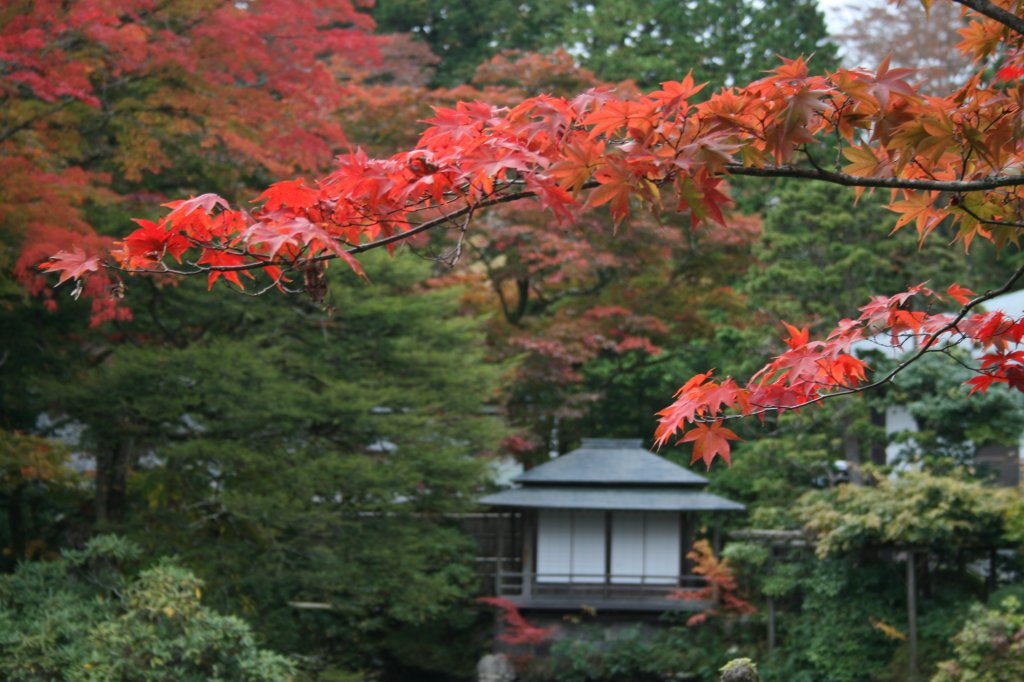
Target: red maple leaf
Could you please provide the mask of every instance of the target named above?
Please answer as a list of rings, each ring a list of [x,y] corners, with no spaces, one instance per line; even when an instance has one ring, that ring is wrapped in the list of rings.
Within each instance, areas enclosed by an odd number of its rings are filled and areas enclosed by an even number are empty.
[[[80,279],[85,273],[97,271],[100,267],[100,260],[98,256],[89,256],[81,248],[76,246],[70,252],[62,250],[50,257],[49,261],[40,265],[38,269],[61,273],[57,285],[58,286],[70,279]]]
[[[212,289],[213,284],[222,276],[240,288],[244,289],[238,275],[240,271],[252,278],[251,274],[247,271],[233,270],[224,270],[223,268],[244,265],[246,261],[242,256],[222,250],[207,249],[197,263],[209,265],[210,269],[208,276],[208,289]]]
[[[624,161],[615,157],[608,157],[606,163],[595,172],[594,177],[601,185],[591,193],[588,203],[591,206],[599,206],[606,203],[610,205],[610,210],[617,223],[629,216],[629,200],[633,192],[631,173],[628,167]]]
[[[658,101],[663,108],[671,110],[685,106],[688,99],[702,90],[707,84],[706,82],[695,86],[691,70],[682,81],[661,82],[662,90],[651,93],[650,97]]]
[[[730,463],[730,449],[729,440],[740,440],[736,434],[722,425],[722,421],[718,420],[709,426],[705,424],[697,424],[694,429],[685,434],[677,443],[690,442],[694,443],[691,464],[702,460],[709,470],[715,457],[720,456],[728,463]]]
[[[285,208],[293,210],[301,210],[309,208],[315,205],[319,198],[319,192],[315,189],[305,186],[303,178],[292,181],[284,181],[272,184],[260,195],[253,202],[265,201],[264,209],[268,211],[274,211]]]
[[[180,256],[190,247],[187,239],[181,235],[170,232],[163,227],[151,221],[138,219],[132,219],[141,227],[130,234],[123,240],[126,248],[126,255],[133,258],[139,258],[151,260],[160,260],[165,253],[169,253],[180,262]]]
[[[969,302],[970,298],[977,295],[971,290],[954,283],[947,288],[947,293],[955,300],[962,305],[965,305]]]
[[[196,197],[191,197],[186,200],[176,200],[162,205],[172,209],[172,212],[167,216],[167,220],[171,221],[188,216],[197,209],[201,209],[204,213],[211,214],[215,207],[219,206],[223,209],[229,208],[228,202],[217,194],[207,193]]]

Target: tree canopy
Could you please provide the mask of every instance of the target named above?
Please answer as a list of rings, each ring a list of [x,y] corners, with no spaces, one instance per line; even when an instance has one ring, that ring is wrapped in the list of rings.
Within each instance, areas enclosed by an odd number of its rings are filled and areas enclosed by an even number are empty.
[[[922,242],[941,227],[967,250],[978,240],[1016,246],[1020,207],[1018,92],[1024,58],[1018,48],[1024,21],[998,3],[962,1],[967,16],[960,48],[981,65],[991,59],[997,68],[993,80],[982,69],[946,97],[924,96],[906,69],[891,69],[886,59],[874,71],[856,67],[813,76],[806,58],[787,59],[768,76],[743,87],[728,87],[697,103],[703,87],[689,75],[639,97],[599,88],[571,98],[539,95],[505,108],[479,101],[438,109],[412,149],[378,160],[359,150],[339,156],[334,171],[313,184],[301,179],[276,182],[256,198],[256,209],[244,212],[212,193],[169,203],[170,212],[156,221],[144,221],[104,256],[91,244],[70,244],[42,266],[66,280],[90,282],[94,292],[113,274],[104,264],[128,271],[207,276],[210,286],[222,279],[237,287],[262,272],[257,292],[302,285],[317,298],[326,262],[339,259],[359,273],[358,255],[370,249],[393,246],[435,228],[453,229],[457,254],[475,219],[492,206],[530,199],[562,224],[577,220],[581,210],[606,205],[617,223],[628,223],[639,207],[657,212],[672,208],[688,213],[692,223],[729,231],[727,176],[758,176],[812,179],[859,188],[891,190],[887,208],[898,214],[897,229],[913,224]],[[1006,346],[1024,336],[1024,322],[975,310],[984,300],[1013,286],[1019,273],[981,297],[956,282],[943,290],[920,285],[895,295],[874,297],[855,319],[843,321],[819,342],[797,327],[790,327],[787,350],[742,384],[704,372],[686,382],[662,414],[656,441],[663,444],[676,434],[694,445],[694,459],[728,458],[733,433],[725,419],[799,407],[887,380],[887,376],[869,378],[867,365],[850,351],[856,341],[887,333],[895,346],[914,341],[916,357],[967,341],[988,349],[971,383],[979,391],[997,382],[1019,387],[1020,356]],[[69,89],[78,102],[93,105],[89,91]],[[953,305],[955,313],[928,313],[926,309]]]

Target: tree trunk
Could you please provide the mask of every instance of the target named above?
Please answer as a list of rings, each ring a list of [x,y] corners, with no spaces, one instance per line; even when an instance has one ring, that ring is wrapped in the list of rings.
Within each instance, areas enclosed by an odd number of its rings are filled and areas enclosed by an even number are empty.
[[[856,485],[863,485],[862,466],[862,462],[860,444],[860,439],[847,431],[843,436],[844,457],[849,467],[850,482]]]
[[[918,678],[917,643],[917,621],[916,592],[916,565],[914,552],[907,550],[907,584],[906,588],[907,594],[908,628],[909,668],[909,679],[913,681]]]
[[[24,558],[26,543],[22,504],[24,485],[18,485],[10,494],[7,505],[8,519],[8,526],[12,544],[13,556],[16,561]]]
[[[95,500],[96,520],[99,525],[118,522],[124,519],[127,501],[127,479],[130,461],[129,446],[122,444],[109,448],[105,448],[97,455],[96,470],[96,495]]]

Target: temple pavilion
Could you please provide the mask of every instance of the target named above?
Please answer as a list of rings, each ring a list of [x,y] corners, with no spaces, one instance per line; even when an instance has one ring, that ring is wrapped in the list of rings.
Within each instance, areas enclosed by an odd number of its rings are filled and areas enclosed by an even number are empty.
[[[487,544],[493,556],[482,558],[492,567],[493,593],[527,609],[577,609],[585,606],[603,610],[690,610],[704,605],[668,597],[675,590],[702,586],[703,578],[691,574],[686,556],[696,536],[698,519],[712,529],[717,550],[717,514],[744,511],[745,506],[706,491],[707,479],[644,449],[639,439],[584,439],[579,448],[514,477],[515,487],[483,497],[479,502],[492,510],[494,535]]]

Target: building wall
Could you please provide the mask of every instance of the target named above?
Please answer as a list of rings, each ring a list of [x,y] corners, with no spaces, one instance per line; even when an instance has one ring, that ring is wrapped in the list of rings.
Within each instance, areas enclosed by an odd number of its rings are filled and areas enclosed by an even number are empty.
[[[682,563],[681,513],[673,512],[568,510],[545,509],[538,512],[537,545],[537,564],[538,582],[555,583],[583,583],[608,581],[618,584],[676,584]]]

